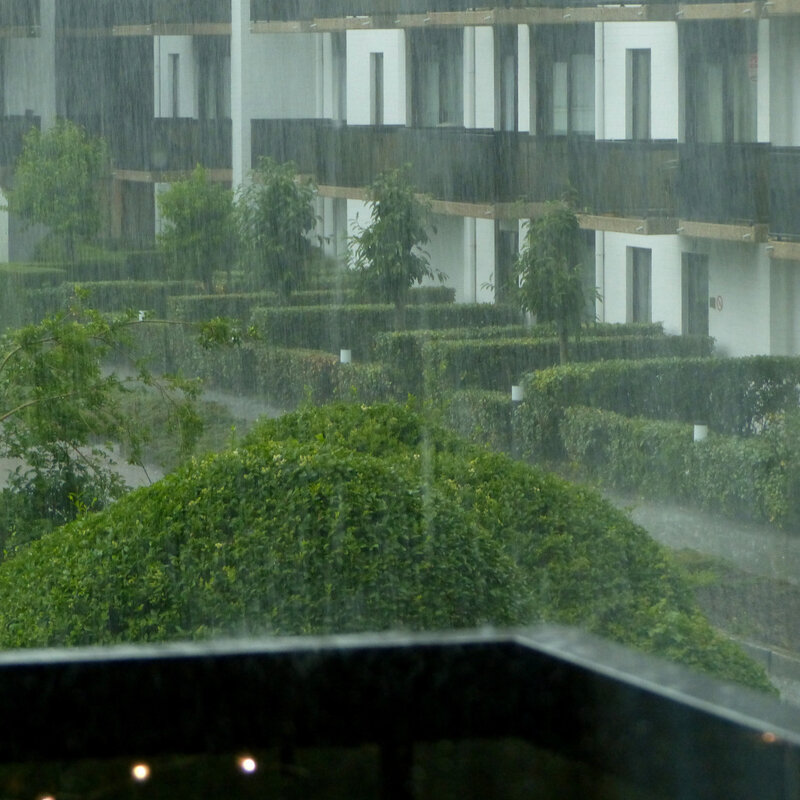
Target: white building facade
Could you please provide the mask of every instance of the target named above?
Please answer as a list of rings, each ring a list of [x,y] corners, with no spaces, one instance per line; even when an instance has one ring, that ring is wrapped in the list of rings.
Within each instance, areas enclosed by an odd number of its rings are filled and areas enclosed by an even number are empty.
[[[17,16],[0,20],[0,77],[4,168],[11,168],[15,133],[28,117],[45,128],[59,115],[74,117],[109,137],[115,162],[114,233],[146,240],[157,230],[155,192],[200,162],[219,180],[240,185],[261,155],[294,162],[319,183],[319,226],[329,252],[345,259],[347,236],[368,213],[363,192],[380,171],[408,163],[416,187],[432,198],[436,232],[428,248],[434,267],[446,273],[460,303],[502,300],[528,219],[541,213],[544,202],[573,197],[592,257],[586,260],[586,282],[600,292],[595,315],[606,322],[661,321],[671,333],[708,333],[728,355],[800,353],[800,82],[800,0],[730,3],[548,4],[529,5],[523,0],[474,10],[475,0],[343,0],[334,4],[320,0],[206,0],[182,11],[157,0],[126,3],[124,12],[98,0],[20,0]],[[0,214],[0,258],[17,259],[23,248],[13,222]],[[91,97],[80,86],[95,80]]]

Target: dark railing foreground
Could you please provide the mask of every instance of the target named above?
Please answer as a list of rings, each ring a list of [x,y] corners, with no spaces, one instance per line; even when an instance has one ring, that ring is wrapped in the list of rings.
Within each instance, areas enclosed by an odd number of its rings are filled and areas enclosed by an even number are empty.
[[[352,635],[343,637],[251,640],[189,644],[0,653],[0,762],[0,788],[6,796],[59,796],[82,787],[87,796],[104,796],[104,790],[137,797],[196,797],[200,787],[219,786],[231,797],[279,796],[262,792],[291,788],[290,797],[368,796],[386,798],[539,797],[648,798],[683,797],[698,800],[789,800],[800,797],[800,712],[765,696],[756,695],[571,630],[544,627],[514,634],[482,633]],[[111,775],[123,785],[97,785]]]

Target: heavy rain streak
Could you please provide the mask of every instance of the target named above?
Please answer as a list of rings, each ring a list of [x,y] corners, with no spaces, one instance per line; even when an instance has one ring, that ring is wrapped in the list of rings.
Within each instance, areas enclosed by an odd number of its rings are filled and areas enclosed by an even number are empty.
[[[797,797],[800,732],[800,86],[800,2],[523,0],[2,0],[0,7],[0,672],[0,706],[10,734],[0,733],[0,795],[5,798],[164,797],[484,798],[551,797]]]

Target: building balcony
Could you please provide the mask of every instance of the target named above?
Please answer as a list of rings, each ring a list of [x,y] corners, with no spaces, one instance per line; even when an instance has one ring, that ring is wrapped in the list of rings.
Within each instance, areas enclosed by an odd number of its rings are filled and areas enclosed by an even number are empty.
[[[22,150],[24,136],[34,127],[40,128],[41,122],[39,116],[25,115],[23,116],[12,116],[0,117],[0,168],[12,167]]]
[[[11,31],[23,30],[30,31],[39,27],[40,23],[40,0],[5,0],[0,6],[0,29]]]
[[[769,218],[769,170],[770,164],[769,145],[754,143],[688,143],[679,145],[679,160],[677,181],[678,215],[682,219],[718,224],[752,226],[765,224]]]
[[[381,171],[410,164],[410,179],[417,189],[438,200],[456,203],[487,204],[539,203],[571,196],[583,212],[634,217],[673,216],[673,183],[678,146],[673,142],[604,142],[560,137],[536,138],[526,134],[452,128],[417,129],[400,126],[385,127],[349,126],[324,120],[254,120],[252,133],[253,163],[262,155],[281,161],[294,161],[301,173],[309,174],[321,185],[356,188],[368,186]]]
[[[770,207],[769,232],[771,237],[789,241],[800,241],[800,188],[800,147],[782,147],[780,148],[771,148],[769,155],[769,199]]]
[[[351,17],[396,17],[400,15],[420,15],[496,11],[494,10],[581,7],[593,8],[598,5],[596,0],[251,0],[251,20],[269,22],[304,21],[316,19],[335,19]],[[643,6],[664,4],[664,0],[645,0],[634,4],[640,13]],[[688,0],[693,3],[702,0]]]
[[[112,3],[107,0],[59,0],[57,7],[57,24],[60,29],[80,31],[89,28],[142,28],[147,26],[174,25],[231,24],[231,8],[229,0],[193,0],[189,2],[182,0],[116,0]]]
[[[191,171],[199,164],[209,169],[231,169],[232,130],[230,119],[199,120],[190,118],[159,118],[149,120],[147,124],[139,126],[131,125],[120,126],[107,133],[110,144],[113,162],[117,170],[152,173],[155,180],[160,174]]]

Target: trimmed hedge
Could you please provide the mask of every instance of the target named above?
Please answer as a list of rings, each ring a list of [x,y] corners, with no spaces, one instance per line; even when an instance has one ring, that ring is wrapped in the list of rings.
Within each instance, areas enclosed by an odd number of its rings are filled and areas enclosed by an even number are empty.
[[[554,366],[559,363],[559,345],[557,339],[519,339],[472,341],[441,340],[435,339],[425,343],[422,348],[422,361],[426,396],[438,391],[472,388],[503,391],[520,382],[525,373]],[[602,337],[577,339],[572,345],[572,357],[575,362],[594,362],[615,359],[636,359],[660,357],[707,357],[712,353],[713,341],[707,336],[661,336]],[[410,378],[417,365],[410,364]]]
[[[705,509],[730,516],[780,524],[796,521],[800,510],[800,497],[790,493],[787,478],[787,454],[772,437],[754,436],[745,438],[710,434],[706,440],[694,443],[692,425],[624,417],[613,412],[575,406],[566,410],[561,426],[561,433],[568,458],[577,463],[584,474],[602,480],[603,484],[627,491],[636,491],[653,498],[668,498],[687,502]]]
[[[169,297],[168,305],[168,314],[170,318],[186,321],[193,321],[211,319],[219,317],[235,320],[239,320],[244,324],[249,322],[251,313],[254,308],[277,302],[277,295],[273,292],[258,292],[256,293],[238,293],[214,295],[200,294]]]
[[[458,434],[472,442],[484,445],[499,452],[514,453],[515,443],[513,437],[513,411],[510,392],[504,392],[477,390],[466,390],[451,393],[443,404],[443,423]]]
[[[800,358],[758,356],[739,359],[721,358],[654,359],[637,361],[620,360],[555,367],[526,375],[523,381],[525,399],[520,415],[520,430],[528,456],[550,458],[564,455],[559,430],[565,409],[572,405],[582,405],[616,412],[624,416],[686,422],[704,421],[716,432],[732,435],[748,435],[756,432],[768,415],[797,406],[800,381]]]
[[[11,263],[0,265],[0,332],[7,329],[16,328],[37,321],[46,315],[35,316],[36,312],[31,306],[29,298],[32,292],[48,290],[53,291],[50,287],[56,287],[64,281],[66,274],[60,267],[29,264]]]
[[[351,349],[356,360],[369,360],[375,336],[379,333],[399,329],[433,329],[472,326],[506,325],[519,321],[520,313],[507,307],[485,304],[408,305],[402,314],[392,305],[367,305],[265,308],[253,309],[251,320],[265,340],[279,346],[321,350],[338,353],[341,348]]]
[[[406,386],[409,393],[421,395],[423,391],[423,348],[429,341],[454,340],[463,343],[477,341],[506,340],[519,340],[538,341],[556,337],[555,324],[544,323],[532,325],[522,324],[456,328],[433,330],[410,330],[392,331],[376,334],[372,358],[387,365],[396,384]],[[581,337],[599,338],[608,336],[647,337],[664,336],[662,323],[636,323],[626,324],[594,323],[584,326]],[[515,381],[520,378],[521,374],[516,376]]]

